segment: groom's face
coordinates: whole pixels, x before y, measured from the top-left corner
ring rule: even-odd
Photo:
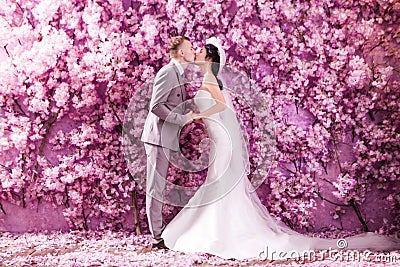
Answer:
[[[184,61],[187,62],[194,62],[195,56],[195,52],[190,41],[186,40],[184,40],[180,47],[181,53],[180,53],[183,58]]]

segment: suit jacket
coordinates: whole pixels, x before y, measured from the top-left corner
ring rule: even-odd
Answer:
[[[147,117],[145,123],[141,138],[142,142],[153,144],[168,148],[174,151],[179,151],[179,137],[180,131],[188,119],[187,115],[183,115],[186,109],[184,103],[186,96],[186,90],[184,86],[182,77],[174,63],[170,61],[170,63],[161,68],[157,74],[154,81],[152,95],[149,108],[149,112]]]

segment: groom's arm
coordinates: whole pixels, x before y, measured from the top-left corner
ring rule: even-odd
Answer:
[[[182,126],[184,126],[188,120],[190,116],[180,114],[172,111],[168,105],[168,98],[173,88],[174,88],[180,85],[173,81],[177,80],[177,78],[173,76],[176,75],[174,71],[167,70],[165,71],[159,72],[154,82],[153,90],[154,98],[152,106],[150,108],[151,112],[153,113],[161,119],[168,122]]]

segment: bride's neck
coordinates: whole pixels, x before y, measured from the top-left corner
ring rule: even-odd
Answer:
[[[207,64],[209,63],[202,65],[201,67],[203,75],[203,76],[207,73],[212,73],[211,64]]]

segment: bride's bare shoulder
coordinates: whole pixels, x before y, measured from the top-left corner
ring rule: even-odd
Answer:
[[[215,84],[219,85],[218,84],[216,77],[212,74],[207,72],[207,74],[206,72],[203,78],[203,84]]]
[[[218,82],[214,75],[207,73],[206,73],[203,78],[203,80],[200,89],[202,89],[210,92],[212,87],[214,86],[218,86]]]

